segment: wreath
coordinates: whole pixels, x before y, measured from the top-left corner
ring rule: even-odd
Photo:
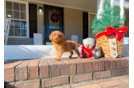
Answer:
[[[59,14],[55,12],[51,14],[51,20],[55,23],[56,21],[56,24],[59,18]]]

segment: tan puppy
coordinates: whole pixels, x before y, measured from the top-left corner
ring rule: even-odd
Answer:
[[[81,59],[80,54],[78,50],[79,45],[74,41],[68,40],[69,41],[64,41],[65,37],[63,33],[59,31],[53,31],[49,36],[49,38],[52,42],[56,50],[57,54],[58,55],[54,58],[56,61],[60,60],[61,57],[64,52],[69,52],[72,54],[68,57],[71,58],[73,54],[73,49],[78,55],[77,59]]]

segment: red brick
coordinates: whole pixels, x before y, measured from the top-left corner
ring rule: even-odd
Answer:
[[[116,69],[116,64],[117,66],[116,60],[112,60],[111,63],[111,69]]]
[[[85,67],[84,72],[91,72],[91,63],[90,59],[82,59],[82,61],[84,64],[84,69]]]
[[[127,68],[128,66],[128,60],[123,60],[123,68]]]
[[[68,65],[69,70],[69,74],[76,74],[76,65],[74,61],[70,60],[64,60]]]
[[[98,67],[98,62],[92,62],[92,71],[94,71],[94,72],[99,70]]]
[[[122,60],[117,60],[117,69],[121,69],[122,67]]]
[[[105,64],[104,66],[104,61],[100,61],[99,64],[99,71],[104,71],[104,68]]]
[[[102,78],[111,77],[111,70],[107,70],[107,71],[95,72],[94,73],[94,79],[98,79]]]
[[[124,78],[122,79],[118,80],[122,82],[125,83],[129,83],[129,78]]]
[[[102,88],[100,85],[96,84],[92,84],[83,86],[77,87],[74,88]]]
[[[105,82],[106,81],[110,81],[114,79],[110,78],[105,78],[107,79],[102,79],[94,80],[95,83]]]
[[[110,61],[105,61],[105,70],[109,70],[110,68]]]
[[[73,75],[70,76],[70,81],[71,83],[83,81],[90,80],[92,80],[92,73],[89,73],[85,74]]]
[[[68,71],[67,65],[68,64],[63,61],[58,61],[58,62],[60,69],[60,75],[67,75],[68,74],[67,69]]]
[[[31,62],[28,67],[28,75],[29,79],[33,79],[38,78],[38,68],[39,60],[35,60]]]
[[[60,77],[56,77],[47,79],[42,79],[42,86],[43,88],[46,87],[54,86],[58,85],[65,84],[69,83],[69,76],[58,76]]]
[[[16,82],[10,82],[12,83],[7,83],[6,86],[6,88],[13,88],[15,83]]]
[[[27,60],[25,61],[16,67],[16,80],[23,80],[27,79],[27,66],[33,61],[31,60]]]
[[[126,68],[124,69],[118,69],[112,70],[112,76],[118,76],[127,74],[127,69]]]
[[[120,79],[129,78],[129,75],[122,75],[124,76],[113,77],[113,79],[118,79],[116,80]]]
[[[103,82],[99,83],[98,84],[104,88],[109,87],[110,87],[123,84],[122,82],[116,80],[112,80],[112,81]]]
[[[42,59],[40,62],[39,67],[40,72],[39,70],[40,75],[40,78],[45,78],[49,77],[49,68],[48,61],[46,59]]]
[[[55,87],[51,87],[54,88],[71,88],[69,84],[64,85]]]
[[[32,80],[24,81],[16,82],[16,85],[15,83],[14,88],[40,88],[40,80],[39,79],[37,80]]]
[[[15,62],[8,65],[4,67],[4,82],[7,82],[14,81],[14,77],[15,79],[14,75],[15,77],[14,72],[14,67],[23,62],[24,61],[17,61],[19,62]],[[9,74],[10,74],[10,75],[9,76]]]
[[[58,65],[57,60],[56,62],[53,58],[52,60],[49,60],[50,72],[51,77],[54,77],[59,76],[59,72]]]
[[[86,85],[93,84],[95,82],[91,81],[84,81],[84,82],[72,83],[71,82],[71,87],[73,88]]]
[[[85,72],[84,71],[84,65],[82,61],[82,60],[75,59],[77,60],[73,60],[76,64],[77,68],[76,66],[77,70],[77,74]]]
[[[127,84],[123,85],[123,88],[129,88],[129,86],[130,85]]]
[[[115,86],[117,87],[112,87],[115,88],[125,88],[121,86]]]
[[[129,74],[129,68],[127,68],[127,74]]]

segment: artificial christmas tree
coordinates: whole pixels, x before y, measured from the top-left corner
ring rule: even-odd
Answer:
[[[122,47],[122,40],[124,33],[128,32],[127,31],[127,27],[123,27],[124,25],[122,21],[126,20],[125,14],[123,17],[120,17],[120,10],[117,8],[113,6],[108,6],[108,4],[109,0],[105,0],[105,2],[103,4],[103,9],[101,13],[99,10],[99,14],[97,14],[92,24],[92,27],[90,28],[93,28],[93,34],[97,35],[96,36],[96,47],[101,49],[102,51],[102,55],[103,53],[105,57],[111,57],[115,58],[117,57],[121,57],[123,45]]]

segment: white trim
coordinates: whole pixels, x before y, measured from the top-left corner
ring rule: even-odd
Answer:
[[[90,26],[91,28],[90,21],[90,15],[92,14],[96,15],[98,13],[88,12],[88,37],[91,37],[90,32]]]
[[[4,0],[4,18],[6,19],[7,18],[6,15],[6,1],[16,2],[20,3],[24,3],[26,6],[26,20],[24,20],[22,19],[22,21],[26,21],[27,23],[27,36],[26,37],[20,36],[9,36],[9,38],[29,38],[29,5],[27,1],[13,0]],[[14,20],[16,20],[15,18]],[[12,18],[11,17],[11,19],[12,19]],[[20,19],[20,20],[21,20],[21,19]]]

